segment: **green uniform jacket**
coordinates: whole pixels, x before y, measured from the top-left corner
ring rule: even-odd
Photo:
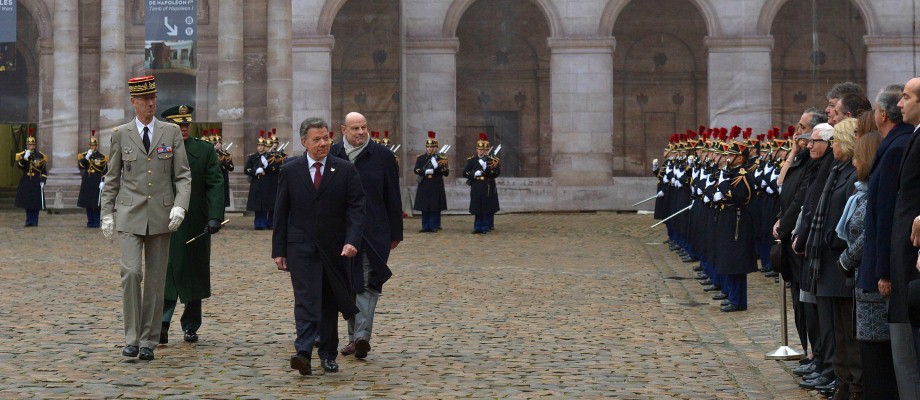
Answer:
[[[210,253],[211,235],[205,235],[190,244],[185,242],[204,231],[208,220],[213,219],[224,220],[224,183],[218,158],[211,144],[194,138],[184,141],[192,178],[190,201],[186,216],[180,228],[171,235],[168,266],[166,278],[165,299],[174,300],[179,299],[184,303],[193,300],[198,300],[210,297]]]

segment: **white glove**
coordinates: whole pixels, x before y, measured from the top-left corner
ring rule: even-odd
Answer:
[[[102,190],[104,187],[104,181],[101,181],[99,185],[99,189]]]
[[[45,182],[40,182],[40,186],[42,189],[45,185]]]
[[[268,166],[268,162],[266,157],[264,155],[262,156],[261,157],[261,162],[264,168]]]
[[[113,236],[114,230],[115,225],[113,216],[111,214],[102,217],[101,222],[101,226],[102,232],[104,236],[107,240],[111,240]]]
[[[707,204],[711,201],[710,200],[708,196],[704,196],[703,198],[703,202]]]
[[[175,206],[171,210],[169,216],[170,220],[168,228],[171,232],[175,232],[180,226],[184,218],[186,211],[183,207]]]
[[[478,177],[482,176],[482,171],[478,170],[476,172],[475,170],[474,176],[477,177]]]
[[[437,160],[438,159],[434,156],[432,156],[430,160],[431,164],[434,166],[438,165]]]
[[[26,150],[23,157],[24,159],[28,160],[31,154],[31,152],[30,150]]]
[[[774,192],[772,188],[767,186],[766,191],[769,194],[773,194]]]
[[[92,150],[88,150],[85,155],[85,159],[89,161],[92,154]]]
[[[720,192],[716,192],[713,197],[713,201],[719,201],[723,198],[723,194]]]
[[[664,195],[663,191],[659,191],[655,196],[659,198],[664,196]]]
[[[426,169],[425,172],[426,175],[432,175],[434,172],[434,170],[432,169]]]
[[[260,167],[256,170],[256,174],[259,175],[264,174],[264,169],[261,167]]]

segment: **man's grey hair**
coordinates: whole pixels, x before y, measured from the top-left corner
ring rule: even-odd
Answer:
[[[885,113],[887,118],[895,124],[901,123],[903,120],[903,116],[900,109],[897,105],[901,98],[904,89],[904,85],[898,84],[893,84],[885,87],[879,92],[876,98],[876,106]]]
[[[819,124],[828,122],[828,117],[824,110],[816,107],[812,107],[805,110],[804,113],[810,115],[808,122],[809,126],[809,129],[812,129]]]
[[[304,120],[301,124],[299,130],[300,137],[304,137],[309,129],[314,128],[324,128],[328,130],[328,125],[324,119],[316,117],[311,117]]]
[[[857,84],[853,82],[842,82],[834,85],[826,95],[827,100],[834,98],[839,99],[848,94],[864,94],[863,88]]]
[[[822,123],[817,125],[813,128],[812,134],[816,134],[823,140],[829,140],[833,137],[834,133],[834,127],[826,123]]]

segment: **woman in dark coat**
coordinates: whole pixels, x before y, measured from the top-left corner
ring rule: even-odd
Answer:
[[[439,143],[435,138],[435,132],[428,131],[429,138],[426,142],[426,153],[418,155],[413,171],[418,177],[418,184],[413,209],[422,212],[422,228],[419,232],[436,232],[441,230],[441,212],[447,209],[446,195],[444,183],[444,178],[449,175],[449,164],[447,156],[437,152]]]

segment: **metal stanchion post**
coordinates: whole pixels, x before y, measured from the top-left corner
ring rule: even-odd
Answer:
[[[787,301],[785,287],[785,281],[780,274],[780,286],[782,300],[781,303],[781,327],[782,343],[780,347],[772,352],[765,354],[765,359],[772,360],[798,360],[803,358],[803,354],[796,351],[788,346],[787,309]]]

